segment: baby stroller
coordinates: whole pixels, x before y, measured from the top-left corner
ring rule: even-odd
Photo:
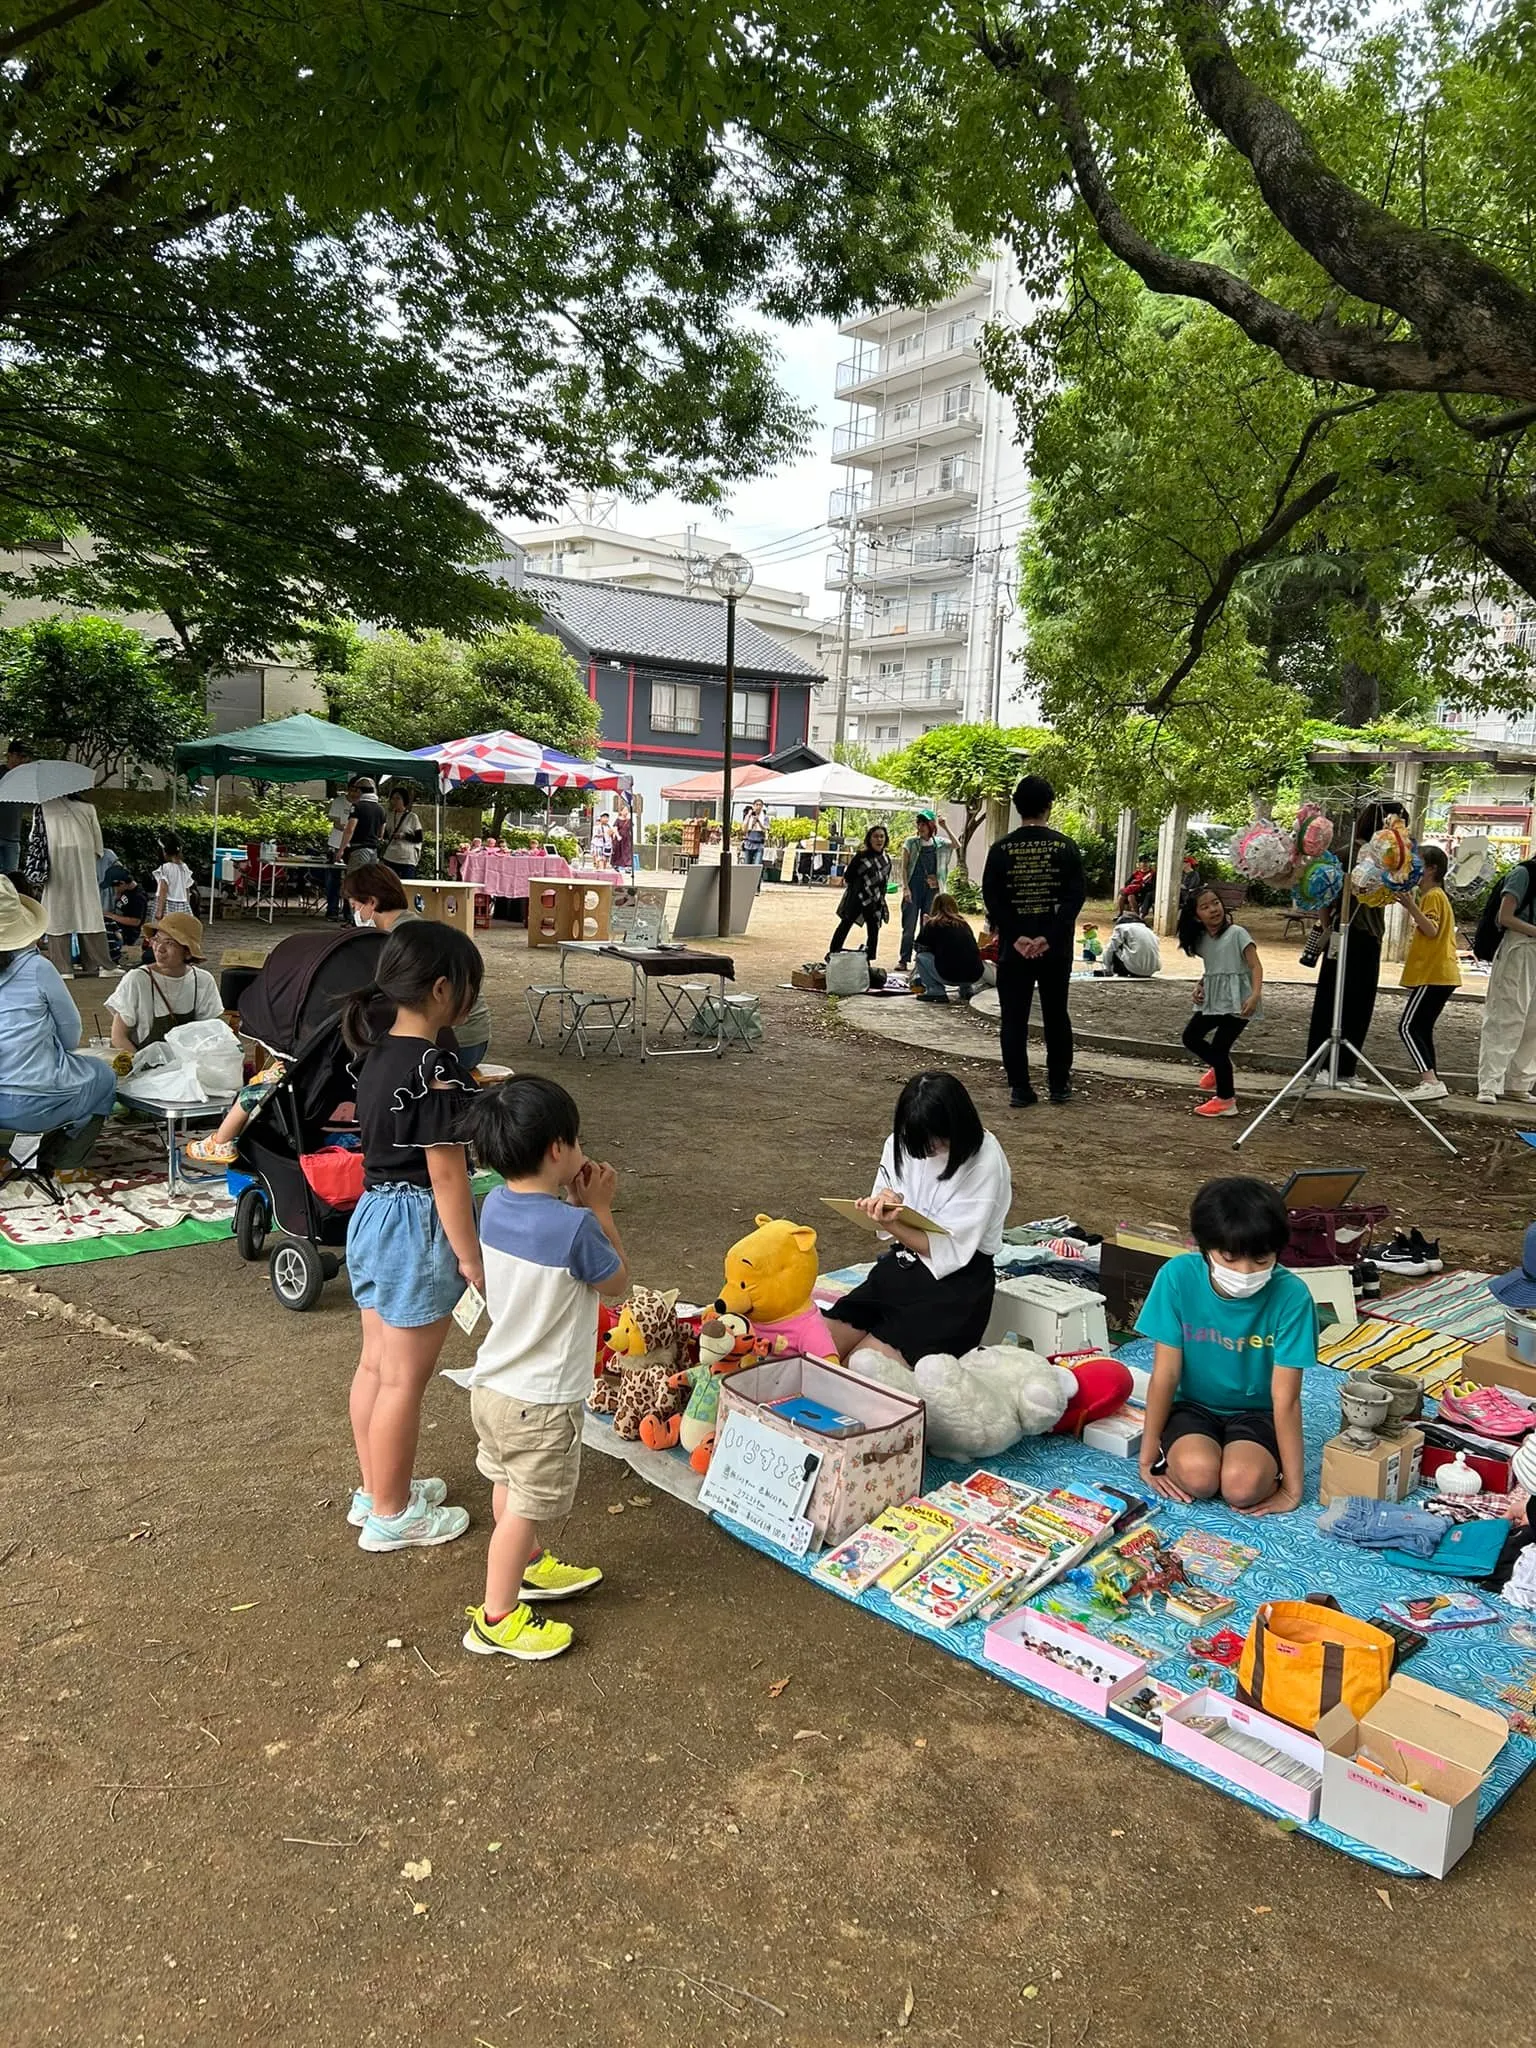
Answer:
[[[337,932],[297,934],[277,946],[241,1000],[241,1029],[289,1062],[285,1076],[237,1141],[239,1164],[231,1173],[239,1189],[233,1229],[241,1257],[252,1262],[268,1256],[272,1291],[283,1306],[298,1313],[312,1308],[342,1263],[335,1247],[344,1246],[350,1217],[363,1188],[360,1155],[326,1151],[325,1136],[349,1126],[335,1123],[337,1108],[356,1099],[338,1016],[345,997],[374,981],[386,934],[369,928]],[[321,1168],[345,1163],[356,1170],[323,1175],[324,1194],[311,1180],[322,1181]]]

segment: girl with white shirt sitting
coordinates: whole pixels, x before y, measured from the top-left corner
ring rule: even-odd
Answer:
[[[933,1352],[959,1356],[982,1341],[993,1304],[996,1256],[1012,1201],[1011,1171],[999,1142],[983,1128],[977,1108],[962,1083],[951,1074],[931,1070],[914,1076],[902,1091],[871,1195],[858,1204],[892,1242],[868,1275],[826,1318],[841,1359],[870,1345],[912,1365]],[[902,1208],[914,1211],[936,1227],[932,1232],[900,1222]]]

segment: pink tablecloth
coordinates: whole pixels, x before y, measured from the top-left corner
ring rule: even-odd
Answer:
[[[605,881],[621,887],[624,878],[615,870],[584,865],[574,870],[562,856],[531,852],[481,848],[469,850],[460,857],[460,878],[493,897],[528,898],[534,880],[550,878]]]

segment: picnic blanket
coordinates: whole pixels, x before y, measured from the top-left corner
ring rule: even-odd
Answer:
[[[1321,1365],[1346,1373],[1380,1366],[1421,1380],[1427,1394],[1435,1394],[1457,1376],[1468,1339],[1448,1336],[1414,1323],[1389,1320],[1378,1314],[1363,1318],[1349,1332],[1332,1339],[1325,1336],[1318,1346]]]
[[[1444,1590],[1444,1582],[1389,1566],[1376,1554],[1318,1535],[1316,1504],[1287,1515],[1250,1520],[1217,1503],[1177,1504],[1159,1501],[1156,1524],[1172,1537],[1194,1528],[1260,1548],[1261,1556],[1228,1590],[1238,1606],[1221,1625],[1244,1635],[1259,1603],[1326,1587],[1349,1611],[1368,1618],[1384,1599]],[[858,1596],[843,1595],[813,1576],[815,1555],[798,1560],[745,1528],[715,1516],[727,1533],[810,1581],[813,1585],[915,1635],[1159,1761],[1263,1812],[1286,1818],[1276,1808],[1126,1725],[1082,1708],[986,1660],[983,1650],[985,1624],[972,1621],[941,1631],[895,1605],[877,1586]],[[1499,1690],[1530,1670],[1536,1658],[1511,1637],[1505,1624],[1435,1634],[1407,1667],[1416,1679],[1500,1709]],[[1048,1437],[1026,1440],[1006,1454],[983,1461],[988,1469],[1033,1487],[1097,1481],[1136,1489],[1135,1464],[1087,1449],[1075,1438]],[[1309,1497],[1314,1504],[1323,1443],[1339,1427],[1338,1388],[1326,1371],[1307,1372],[1303,1394]],[[1536,1763],[1536,1742],[1513,1732],[1481,1792],[1479,1831]],[[1401,1876],[1418,1876],[1412,1868],[1317,1821],[1297,1825],[1300,1831],[1366,1863]],[[1186,1693],[1197,1687],[1186,1674],[1192,1654],[1185,1646],[1151,1668],[1155,1676]],[[972,1467],[930,1458],[925,1469],[925,1490],[962,1477]],[[1126,1363],[1150,1368],[1152,1345],[1138,1339],[1117,1353]],[[1201,1682],[1232,1692],[1234,1673],[1210,1666],[1217,1676]],[[1525,1620],[1517,1609],[1507,1608],[1510,1625]],[[1201,1630],[1179,1629],[1185,1642]]]
[[[186,1184],[175,1199],[167,1194],[165,1141],[159,1128],[114,1119],[106,1126],[94,1154],[82,1169],[59,1177],[66,1199],[62,1207],[26,1182],[15,1182],[0,1191],[0,1271],[15,1271],[129,1255],[229,1238],[234,1207],[223,1176]]]
[[[1503,1330],[1503,1306],[1489,1291],[1490,1274],[1463,1269],[1431,1277],[1379,1301],[1376,1313],[1392,1322],[1409,1323],[1471,1346]]]

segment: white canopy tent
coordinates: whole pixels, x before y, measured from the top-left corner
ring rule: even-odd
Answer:
[[[878,778],[834,761],[783,776],[770,785],[754,785],[752,794],[770,808],[794,810],[809,806],[818,809],[908,807],[918,800]]]

